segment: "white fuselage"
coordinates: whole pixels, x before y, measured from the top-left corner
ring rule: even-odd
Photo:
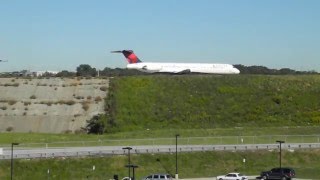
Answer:
[[[185,73],[189,72],[194,73],[198,73],[219,74],[238,74],[241,72],[240,71],[229,64],[219,64],[197,63],[161,63],[143,62],[139,62],[141,63],[128,64],[127,67],[129,69],[136,69],[144,72],[153,73],[157,72],[170,73]]]

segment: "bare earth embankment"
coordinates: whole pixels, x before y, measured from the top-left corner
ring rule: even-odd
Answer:
[[[12,131],[15,132],[35,132],[54,133],[73,132],[80,131],[86,124],[86,120],[89,120],[93,116],[104,112],[104,99],[106,96],[109,83],[108,79],[87,79],[73,78],[75,79],[61,78],[33,79],[0,78],[0,132]]]

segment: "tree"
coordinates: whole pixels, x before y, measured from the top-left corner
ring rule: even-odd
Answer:
[[[75,73],[74,72],[70,72],[66,70],[64,70],[56,74],[56,77],[71,77],[75,76]]]
[[[104,115],[96,115],[91,118],[91,119],[87,121],[88,123],[86,127],[87,132],[90,134],[102,134],[104,133],[105,125],[105,120]]]
[[[81,64],[81,65],[77,67],[76,71],[77,71],[76,75],[79,76],[90,76],[94,77],[98,74],[97,73],[96,69],[91,67],[90,65],[86,64]]]

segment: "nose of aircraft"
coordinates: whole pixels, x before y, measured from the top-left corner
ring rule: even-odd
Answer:
[[[234,68],[234,72],[235,74],[239,74],[240,72],[238,69]]]

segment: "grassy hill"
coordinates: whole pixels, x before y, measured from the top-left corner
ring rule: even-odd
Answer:
[[[320,76],[314,75],[288,76],[242,75],[221,76],[205,75],[157,75],[151,76],[119,77],[112,79],[110,85],[110,89],[107,102],[108,120],[107,129],[113,131],[137,131],[145,129],[172,129],[176,128],[185,129],[192,129],[197,128],[205,129],[235,127],[263,127],[286,126],[318,126],[320,123]]]

